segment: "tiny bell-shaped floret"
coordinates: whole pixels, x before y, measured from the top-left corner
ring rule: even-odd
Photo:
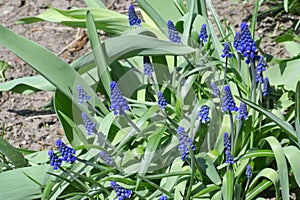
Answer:
[[[240,103],[240,108],[239,108],[237,117],[235,118],[238,120],[244,119],[247,120],[248,118],[248,113],[246,104],[243,102]]]
[[[128,9],[128,18],[130,26],[140,26],[141,22],[141,19],[139,19],[134,9],[134,7],[131,3]]]
[[[96,124],[97,123],[95,123],[88,117],[86,113],[83,112],[81,115],[84,125],[84,126],[88,133],[88,135],[90,135],[95,132]]]
[[[266,64],[263,56],[260,56],[260,58],[256,67],[256,82],[259,83],[263,83],[264,79],[263,81],[263,71],[267,70],[266,69]]]
[[[167,200],[168,199],[167,196],[163,195],[164,196],[161,196],[159,200]]]
[[[132,195],[132,191],[124,188],[116,183],[115,181],[111,181],[111,187],[113,188],[117,195],[118,199],[119,200],[130,199],[131,195]]]
[[[76,157],[73,155],[76,154],[76,150],[72,149],[74,148],[69,147],[66,145],[60,140],[56,140],[56,144],[62,157],[62,160],[65,161],[69,162],[70,163],[74,163],[76,161]]]
[[[152,76],[153,71],[154,73],[154,67],[153,69],[152,65],[150,61],[150,58],[148,56],[144,56],[144,74],[151,78]]]
[[[169,105],[168,104],[164,96],[163,95],[163,94],[160,90],[158,93],[158,102],[159,108],[160,106],[162,110],[165,110],[165,106]]]
[[[179,144],[178,149],[181,155],[181,160],[183,160],[183,161],[187,158],[189,153],[189,149],[187,145],[189,145],[192,150],[195,150],[195,146],[193,145],[192,140],[191,138],[188,138],[188,134],[185,131],[183,127],[179,126],[177,129]]]
[[[208,37],[206,28],[206,24],[203,24],[201,28],[200,32],[198,36],[200,40],[200,41],[205,42],[207,42]]]
[[[52,169],[57,170],[60,165],[61,167],[62,161],[62,159],[57,156],[51,149],[50,151],[49,149],[48,154],[50,158],[50,165],[54,168]]]
[[[227,85],[225,85],[224,88],[224,96],[222,102],[222,111],[225,112],[228,110],[229,112],[238,111],[238,108],[235,103],[229,86]]]
[[[264,96],[266,96],[270,94],[271,93],[271,89],[268,77],[267,76],[264,80],[263,97]]]
[[[225,153],[225,163],[230,164],[234,164],[234,158],[231,153],[229,149],[228,151],[226,148]]]
[[[233,56],[230,52],[230,48],[228,42],[225,42],[223,52],[224,53],[220,56],[223,58],[227,58],[225,57],[229,58],[232,58]]]
[[[210,122],[210,119],[208,115],[209,115],[209,111],[210,109],[207,105],[203,105],[200,110],[198,114],[197,119],[199,119],[201,123],[205,124],[206,123]]]
[[[110,166],[114,166],[114,162],[112,156],[108,153],[104,151],[100,151],[100,157],[104,160],[106,164]]]
[[[168,26],[168,37],[170,42],[179,43],[181,42],[181,37],[180,39],[179,33],[176,29],[176,28],[171,20],[170,20],[167,22]]]
[[[81,85],[79,85],[77,86],[78,94],[78,103],[81,104],[85,102],[86,101],[90,100],[91,98],[91,96],[87,95],[87,94],[84,90]]]
[[[231,144],[229,138],[228,132],[225,132],[224,135],[224,145],[225,149],[230,151],[231,147]]]
[[[247,167],[246,171],[246,175],[247,179],[250,179],[252,175],[252,169],[250,164],[248,164]]]
[[[110,85],[111,93],[111,102],[110,109],[114,111],[114,115],[123,115],[126,110],[129,110],[129,107],[126,100],[123,96],[122,92],[120,90],[117,86],[117,83],[114,81],[112,81]]]

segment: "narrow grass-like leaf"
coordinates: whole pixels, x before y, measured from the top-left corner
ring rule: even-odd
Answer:
[[[18,93],[24,94],[28,94],[40,91],[53,91],[56,89],[55,88],[51,83],[41,76],[32,76],[30,77],[24,77],[1,83],[0,84],[0,91],[12,91]]]
[[[255,38],[255,29],[257,18],[258,12],[260,5],[265,1],[263,0],[257,0],[254,8],[254,12],[252,17],[250,30],[251,32],[252,38]]]
[[[271,186],[272,186],[272,182],[268,180],[264,180],[262,181],[252,190],[248,193],[247,192],[246,199],[247,200],[251,200],[262,192],[266,190]]]
[[[215,190],[220,190],[220,186],[216,185],[208,185],[208,186],[199,192],[192,196],[195,198],[195,197],[199,197],[205,194],[211,193],[217,191]]]
[[[274,154],[272,150],[250,150],[250,151],[244,154],[240,159],[240,160],[245,159],[260,157],[274,157]]]
[[[193,16],[194,12],[194,10],[196,2],[197,1],[193,0],[191,1],[191,5],[189,9],[189,13],[188,11],[186,15],[186,20],[184,20],[184,28],[182,40],[182,43],[186,45],[188,44],[188,40],[191,32]]]
[[[300,147],[300,81],[298,81],[296,90],[295,99],[296,103],[295,110],[295,122],[296,132],[298,140],[298,144],[297,142],[299,149]]]
[[[288,6],[289,0],[284,0],[283,5],[284,3],[284,9],[287,13],[288,11]]]
[[[215,22],[217,26],[219,33],[220,31],[221,38],[224,38],[225,36],[225,32],[222,25],[218,15],[214,8],[214,7],[211,0],[208,0],[206,1],[211,12]]]
[[[26,166],[27,162],[26,160],[20,152],[15,148],[5,139],[1,137],[0,138],[0,152],[4,154],[11,162],[15,167],[20,168]]]
[[[43,191],[42,198],[40,199],[45,200],[51,199],[50,198],[51,191],[54,185],[55,184],[53,180],[49,179],[48,182],[47,182],[45,187]]]
[[[300,150],[294,146],[288,146],[283,148],[283,151],[286,157],[289,162],[290,166],[291,166],[294,177],[297,183],[299,188],[300,188],[300,171],[297,169],[300,169],[300,162],[299,164],[300,156]]]
[[[88,7],[95,8],[101,8],[106,9],[106,7],[104,3],[100,0],[84,0],[84,1]]]
[[[263,114],[269,118],[273,121],[286,132],[288,136],[293,142],[297,143],[297,139],[296,132],[291,125],[287,123],[288,122],[282,120],[276,116],[272,113],[266,110],[260,106],[246,99],[236,96],[239,100],[244,102],[250,106],[251,107]]]
[[[272,149],[274,153],[278,171],[279,172],[279,176],[281,191],[282,196],[283,200],[288,200],[289,198],[289,189],[288,170],[285,156],[284,155],[283,150],[280,144],[277,139],[273,136],[268,136],[270,137],[265,138],[266,142],[267,140]]]
[[[221,191],[222,189],[222,195],[224,199],[233,199],[234,185],[234,174],[232,170],[230,170],[226,172],[224,176],[223,185]]]
[[[102,83],[108,96],[110,96],[110,85],[111,79],[110,75],[108,71],[108,67],[106,61],[105,55],[103,50],[103,46],[100,43],[99,37],[94,23],[93,15],[88,11],[86,15],[86,24],[88,32],[89,39],[93,52],[94,58],[97,68],[98,76]]]
[[[203,169],[210,180],[215,184],[218,185],[221,183],[221,179],[210,157],[205,153],[200,153],[199,157],[201,158],[198,161],[197,159],[197,163],[199,163],[202,168],[205,166],[205,168]]]

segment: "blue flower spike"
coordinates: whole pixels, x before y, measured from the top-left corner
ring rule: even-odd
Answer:
[[[220,93],[220,91],[216,84],[214,83],[216,82],[211,82],[212,93],[214,97],[219,97]]]
[[[168,20],[167,25],[168,23],[168,37],[170,42],[179,43],[181,43],[181,39],[178,31],[177,31],[175,26],[171,20]]]
[[[268,77],[267,76],[264,80],[263,97],[264,96],[266,96],[270,94],[271,93],[271,89]]]
[[[229,137],[228,132],[225,132],[224,135],[224,139],[225,155],[225,163],[232,164],[234,163],[234,158],[231,153],[230,150],[231,152],[231,145]]]
[[[69,162],[70,163],[74,163],[76,161],[76,157],[73,155],[76,154],[76,150],[72,149],[74,148],[69,147],[62,142],[62,140],[56,140],[56,146],[57,146],[62,157],[62,160],[65,161]]]
[[[222,110],[223,112],[230,111],[228,112],[238,111],[238,108],[235,103],[232,95],[230,87],[227,85],[225,85],[224,88],[224,96],[222,102]]]
[[[266,69],[266,65],[267,66],[263,56],[260,56],[258,63],[256,67],[256,83],[262,83],[264,82],[263,75],[263,71],[267,70]]]
[[[206,123],[210,122],[209,113],[210,108],[206,105],[203,105],[200,110],[198,114],[197,119],[199,119],[201,123],[205,124]]]
[[[246,175],[247,179],[250,179],[252,175],[252,169],[250,164],[248,164],[247,167],[246,171]]]
[[[104,160],[106,164],[110,166],[114,166],[114,162],[112,156],[108,153],[104,151],[100,151],[100,157]]]
[[[50,158],[50,165],[54,168],[52,169],[57,170],[60,165],[61,167],[62,161],[62,159],[57,156],[51,149],[50,151],[49,149],[48,154]]]
[[[128,9],[128,18],[130,26],[130,27],[135,26],[141,26],[141,19],[139,19],[134,9],[134,7],[131,3]]]
[[[201,42],[207,42],[208,37],[207,33],[206,24],[203,24],[201,28],[200,32],[198,36]]]
[[[91,99],[91,96],[87,95],[87,94],[84,90],[81,85],[79,85],[77,86],[78,94],[78,103],[81,104]]]
[[[167,200],[168,199],[167,196],[163,195],[162,195],[159,200]]]
[[[96,127],[96,123],[95,123],[88,117],[86,113],[83,112],[81,115],[84,125],[84,126],[88,133],[88,135],[90,135],[95,132]]]
[[[228,42],[225,42],[223,52],[224,53],[220,56],[223,58],[231,58],[234,56],[229,52],[231,52],[230,47]]]
[[[158,103],[159,107],[163,110],[165,110],[165,106],[169,105],[168,104],[164,96],[163,95],[163,94],[160,90],[158,93]]]
[[[195,150],[195,146],[193,145],[192,140],[191,138],[188,138],[188,134],[185,131],[183,127],[179,126],[177,129],[179,144],[178,149],[181,155],[181,160],[183,160],[183,161],[187,158],[189,153],[189,149],[187,145],[188,144],[192,150]]]
[[[144,56],[144,74],[148,76],[150,79],[152,76],[153,71],[154,73],[154,69],[150,61],[150,60],[149,56]]]
[[[112,188],[113,188],[117,195],[118,199],[119,200],[130,199],[131,195],[132,195],[132,191],[124,188],[116,183],[115,181],[111,181],[111,183],[110,183]]]
[[[114,115],[123,115],[127,109],[128,111],[129,109],[129,105],[128,105],[126,100],[123,96],[122,92],[120,90],[117,86],[117,83],[114,81],[112,81],[110,85],[111,95],[111,101],[110,110],[112,110],[114,111]]]
[[[247,120],[248,118],[248,113],[246,104],[243,102],[240,103],[240,109],[239,107],[238,113],[239,113],[236,118],[238,120],[243,120],[241,119]]]

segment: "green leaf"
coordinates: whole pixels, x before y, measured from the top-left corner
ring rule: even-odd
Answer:
[[[55,91],[56,88],[48,81],[44,78],[41,76],[33,76],[29,77],[25,77],[9,81],[2,83],[0,83],[0,91],[12,91],[18,93],[24,94],[28,94],[40,91]]]
[[[234,185],[234,174],[232,170],[230,170],[226,172],[224,176],[223,184],[221,189],[222,193],[223,199],[233,199]]]
[[[285,121],[282,120],[276,116],[272,113],[266,110],[260,106],[248,100],[241,98],[237,96],[235,97],[239,99],[239,100],[244,102],[250,106],[251,107],[263,114],[269,118],[273,121],[286,132],[288,136],[293,142],[298,143],[296,142],[297,140],[296,133],[292,126]]]
[[[26,174],[40,183],[45,184],[49,180],[49,176],[46,172],[50,169],[50,165],[39,165],[35,166],[17,169],[1,173],[0,186],[0,193],[2,199],[40,199],[42,195],[40,186],[28,178],[25,174]]]
[[[0,82],[1,82],[5,81],[6,77],[5,73],[7,72],[5,71],[11,68],[11,67],[7,62],[0,60]]]
[[[106,9],[106,7],[104,3],[100,0],[84,0],[84,1],[88,7],[95,8],[101,8]]]
[[[257,19],[258,12],[260,5],[265,1],[263,0],[257,0],[254,8],[254,11],[251,22],[251,33],[253,40],[255,37],[255,27]]]
[[[211,159],[206,153],[200,153],[199,158],[200,156],[200,160],[197,159],[198,162],[196,163],[200,163],[200,166],[204,167],[205,165],[205,168],[203,169],[208,177],[214,184],[219,185],[221,183],[221,179],[214,165],[212,160]]]
[[[191,1],[191,5],[189,9],[189,12],[187,12],[186,17],[186,19],[184,21],[184,29],[182,37],[182,43],[186,45],[188,44],[188,39],[191,37],[189,37],[191,32],[192,26],[192,25],[194,10],[196,2],[197,1],[193,0]]]
[[[283,5],[284,3],[284,9],[287,13],[288,11],[288,6],[289,0],[284,0]]]
[[[0,152],[2,152],[12,163],[14,165],[18,168],[20,168],[26,166],[27,162],[26,160],[20,152],[15,148],[5,139],[1,137],[0,138]]]
[[[104,31],[109,34],[115,35],[120,34],[126,30],[129,29],[129,25],[127,16],[118,13],[107,9],[99,8],[85,8],[66,10],[61,10],[53,8],[49,8],[44,12],[34,17],[23,18],[15,22],[18,24],[33,23],[43,21],[48,21],[57,23],[61,23],[68,26],[86,28],[86,14],[89,10],[93,15],[95,19],[95,24],[97,28]]]
[[[300,189],[300,171],[297,169],[300,169],[300,162],[299,164],[300,156],[300,150],[294,146],[286,146],[288,147],[284,147],[283,150],[284,153],[291,166],[294,177]]]
[[[300,82],[299,80],[297,86],[296,90],[295,99],[296,103],[295,110],[295,122],[296,132],[298,140],[298,146],[300,149]]]
[[[110,87],[111,79],[110,75],[108,71],[108,67],[106,61],[106,57],[104,53],[103,47],[100,43],[99,37],[94,23],[93,15],[88,11],[86,15],[86,24],[88,32],[89,39],[93,52],[94,58],[97,68],[98,76],[102,83],[108,96],[110,96]]]
[[[207,3],[210,10],[212,14],[214,20],[217,26],[219,33],[220,31],[221,37],[222,38],[226,37],[225,36],[225,32],[222,25],[218,15],[214,8],[214,7],[211,0],[208,0]],[[211,31],[213,30],[211,29],[210,29]]]
[[[279,176],[281,191],[282,196],[283,200],[288,200],[289,198],[289,189],[288,170],[286,160],[284,155],[283,150],[280,144],[277,139],[273,136],[268,136],[270,137],[265,138],[266,142],[267,140],[272,149],[274,153],[278,171],[279,172]]]

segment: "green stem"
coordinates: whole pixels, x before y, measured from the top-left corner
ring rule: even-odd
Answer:
[[[124,112],[124,115],[127,120],[132,127],[139,133],[141,133],[141,131],[137,126],[127,114],[127,113]]]
[[[194,181],[194,178],[195,164],[193,157],[191,160],[191,172],[190,181],[186,197],[187,200],[190,200],[191,193]]]
[[[60,166],[58,166],[60,170],[67,174],[69,176],[78,183],[84,188],[87,190],[85,191],[89,191],[90,188],[81,181],[76,177],[74,176],[70,173],[64,169]]]
[[[237,53],[238,69],[239,74],[241,74],[241,57],[240,53]]]
[[[237,144],[238,136],[241,129],[242,124],[242,120],[239,120],[238,128],[235,136],[234,143],[232,146],[236,146]]]
[[[233,116],[231,112],[229,111],[230,120],[231,132],[231,147],[232,145],[231,152],[231,153],[234,157],[234,129]]]
[[[174,87],[175,89],[176,84],[175,84],[177,72],[176,68],[177,66],[177,55],[174,55],[174,66],[172,78],[172,84]]]
[[[256,81],[255,66],[255,62],[252,58],[250,62],[251,63],[251,67],[250,65],[251,69],[252,80],[251,89],[251,100],[254,104],[256,101]]]
[[[226,76],[228,61],[228,57],[226,57],[225,66],[224,72],[223,85],[222,83],[223,87],[221,88],[224,88],[224,85],[226,81]]]

